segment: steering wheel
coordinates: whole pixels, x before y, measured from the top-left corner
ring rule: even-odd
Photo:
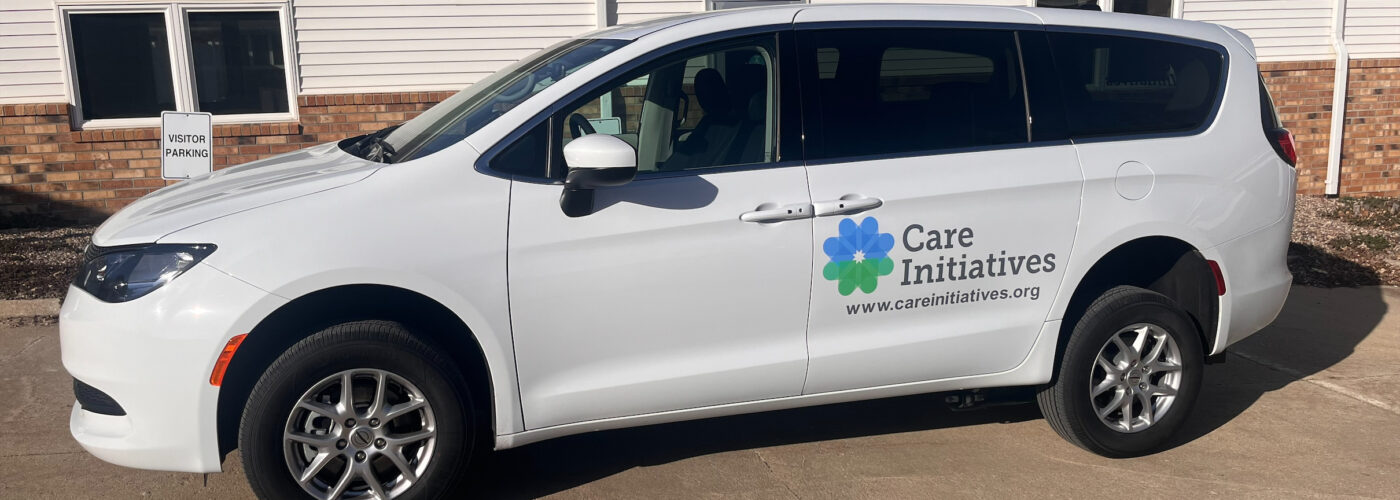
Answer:
[[[573,113],[568,118],[568,124],[572,138],[578,138],[582,136],[596,133],[595,129],[591,123],[585,117],[578,113]]]

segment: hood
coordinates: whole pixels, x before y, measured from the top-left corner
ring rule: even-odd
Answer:
[[[384,164],[369,161],[344,153],[334,142],[217,171],[177,183],[151,193],[132,203],[105,221],[94,233],[93,244],[100,246],[152,243],[173,232],[224,216],[346,185],[365,179]]]

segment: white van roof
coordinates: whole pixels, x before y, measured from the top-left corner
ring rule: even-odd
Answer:
[[[928,21],[1033,24],[1123,30],[1165,34],[1221,43],[1235,41],[1253,55],[1253,44],[1241,33],[1215,24],[1145,15],[1053,8],[903,3],[861,3],[857,4],[808,4],[765,6],[703,12],[658,18],[638,23],[622,25],[590,33],[583,37],[632,40],[698,20],[732,21],[732,29],[771,23],[776,18],[792,19],[793,23],[868,21]]]

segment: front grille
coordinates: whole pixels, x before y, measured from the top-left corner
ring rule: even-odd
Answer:
[[[74,394],[81,408],[90,412],[106,415],[121,416],[126,415],[125,411],[115,400],[105,393],[74,378],[73,383]]]

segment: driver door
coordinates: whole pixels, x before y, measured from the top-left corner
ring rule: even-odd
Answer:
[[[806,329],[812,256],[810,219],[744,221],[744,214],[779,206],[803,207],[810,203],[805,172],[799,161],[782,161],[778,153],[778,35],[766,34],[681,50],[646,63],[568,104],[542,128],[520,140],[551,144],[547,178],[515,177],[511,194],[508,260],[510,305],[525,426],[530,429],[594,420],[799,395],[807,368]],[[631,183],[595,191],[592,211],[576,218],[561,211],[562,143],[591,132],[618,135],[638,149],[639,173]]]

